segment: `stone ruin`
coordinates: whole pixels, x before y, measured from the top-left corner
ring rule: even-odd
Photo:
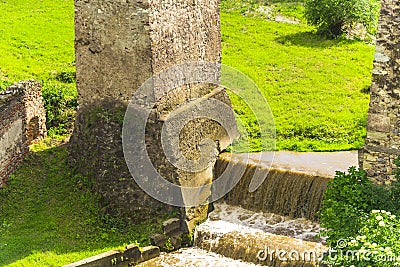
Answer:
[[[149,219],[156,220],[168,214],[179,213],[183,229],[190,230],[200,221],[206,218],[207,205],[183,209],[165,204],[154,199],[143,191],[132,178],[124,159],[121,134],[125,112],[135,92],[147,79],[175,65],[190,62],[210,62],[219,63],[221,59],[221,44],[218,0],[153,0],[149,1],[133,0],[126,1],[104,0],[76,0],[75,5],[75,42],[77,77],[78,99],[79,106],[75,129],[70,141],[70,163],[77,171],[86,175],[92,179],[95,191],[101,196],[103,212],[137,223]],[[177,185],[188,186],[209,184],[212,179],[212,164],[207,169],[200,172],[192,172],[179,169],[170,163],[162,150],[161,139],[161,131],[167,116],[177,107],[190,102],[194,99],[211,98],[230,105],[227,93],[216,85],[191,83],[166,92],[161,91],[154,80],[153,93],[162,96],[152,109],[146,127],[146,144],[148,154],[156,170],[167,180]],[[202,139],[208,138],[214,142],[211,150],[214,163],[218,153],[228,145],[226,131],[215,121],[205,118],[197,118],[188,122],[179,134],[179,147],[185,157],[195,160],[200,154],[198,146]],[[218,69],[209,75],[218,75]]]
[[[122,1],[96,0],[91,1],[77,0],[75,4],[75,43],[79,108],[74,133],[71,139],[70,158],[71,166],[93,179],[95,190],[101,194],[103,211],[136,222],[170,212],[179,211],[182,215],[182,219],[191,229],[200,219],[205,217],[206,207],[200,207],[183,212],[178,208],[169,206],[155,200],[142,191],[132,178],[124,160],[121,135],[125,111],[135,92],[147,79],[175,65],[187,62],[221,62],[221,44],[218,0],[143,1],[139,0]],[[399,68],[398,33],[400,4],[395,1],[383,0],[379,26],[371,92],[371,100],[368,118],[366,145],[360,152],[360,164],[368,171],[368,176],[381,182],[387,179],[394,167],[393,161],[399,154],[399,101],[398,74]],[[170,181],[180,185],[207,184],[212,180],[211,167],[200,174],[185,172],[170,164],[161,149],[161,130],[166,116],[179,105],[209,94],[213,90],[217,92],[210,97],[229,104],[229,99],[223,90],[214,90],[215,86],[191,84],[182,86],[164,94],[153,109],[146,130],[146,142],[149,155],[158,172]],[[183,154],[189,158],[197,158],[199,138],[193,132],[200,132],[200,138],[210,138],[217,144],[218,152],[225,148],[218,143],[228,135],[216,122],[204,119],[190,122],[186,128],[180,135],[180,148],[185,147]],[[154,86],[154,94],[163,94],[156,86]]]
[[[396,168],[394,161],[400,154],[400,65],[400,19],[399,15],[400,9],[400,2],[392,0],[381,0],[382,5],[377,35],[376,49],[372,77],[371,96],[368,114],[366,144],[360,151],[359,156],[360,166],[364,168],[367,172],[368,177],[379,183],[385,183],[390,182],[393,178],[392,172]]]
[[[72,167],[91,178],[95,189],[101,196],[103,212],[124,218],[135,223],[151,219],[155,222],[167,214],[179,214],[180,221],[173,220],[174,224],[179,223],[181,227],[171,234],[177,243],[184,232],[190,230],[207,215],[207,205],[182,209],[159,202],[148,195],[135,183],[125,163],[121,136],[125,112],[136,90],[149,78],[175,65],[188,62],[221,62],[221,48],[218,0],[139,1],[75,0],[75,16],[77,79],[79,98],[79,111],[70,145],[70,162]],[[380,183],[386,183],[393,178],[391,174],[395,166],[394,162],[400,154],[400,123],[399,52],[400,2],[390,0],[382,0],[372,80],[370,106],[368,114],[366,145],[359,152],[360,165],[364,168],[370,178]],[[32,142],[46,137],[46,121],[40,84],[33,81],[15,83],[0,94],[0,188],[6,184],[6,180],[27,153]],[[176,108],[189,103],[193,103],[193,99],[212,98],[229,105],[229,99],[224,90],[215,85],[189,84],[165,93],[158,86],[155,78],[153,91],[163,96],[152,109],[146,130],[147,150],[156,170],[172,183],[185,186],[202,185],[212,182],[212,166],[201,172],[191,172],[180,170],[168,161],[162,150],[161,131],[169,114]],[[229,144],[226,129],[211,119],[192,119],[179,134],[179,147],[186,158],[195,158],[199,156],[198,146],[203,138],[210,138],[216,144],[210,150],[214,157]],[[219,76],[217,68],[211,75]]]
[[[0,187],[5,185],[10,174],[12,174],[17,166],[29,151],[29,145],[38,140],[46,137],[46,116],[41,93],[41,87],[40,83],[33,81],[28,81],[13,84],[5,90],[0,92],[0,182]]]

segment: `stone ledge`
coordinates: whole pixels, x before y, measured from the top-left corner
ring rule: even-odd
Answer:
[[[121,255],[121,251],[112,250],[87,258],[77,262],[62,266],[65,267],[76,267],[80,266],[95,267],[100,267],[113,266],[114,259],[116,259]]]
[[[166,114],[159,114],[159,116],[158,120],[162,122],[165,122],[171,114],[184,113],[191,109],[192,108],[197,105],[201,105],[202,102],[206,100],[210,99],[216,96],[217,95],[225,92],[225,88],[221,87],[218,87],[209,93],[201,97],[186,103],[183,105],[174,110],[173,111]]]
[[[111,250],[88,258],[69,264],[62,266],[65,267],[119,267],[126,266],[132,263],[138,263],[146,261],[159,256],[160,254],[160,248],[153,246],[144,247],[141,252],[138,246],[134,245],[128,245],[124,251],[115,250]]]
[[[318,260],[324,252],[329,249],[321,243],[301,240],[296,238],[268,233],[260,230],[228,223],[221,221],[209,221],[205,224],[203,224],[196,229],[197,233],[195,246],[206,251],[213,252],[232,259],[257,264],[263,266],[286,267],[318,267]]]
[[[395,148],[387,148],[376,146],[367,145],[363,148],[367,151],[383,153],[395,155],[400,156],[400,150]]]

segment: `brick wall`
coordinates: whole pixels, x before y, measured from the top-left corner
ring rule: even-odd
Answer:
[[[45,115],[45,111],[41,94],[41,86],[38,82],[32,81],[26,81],[13,84],[4,91],[0,92],[0,187],[5,185],[8,177],[12,173],[23,158],[29,152],[29,145],[35,141],[46,136]]]

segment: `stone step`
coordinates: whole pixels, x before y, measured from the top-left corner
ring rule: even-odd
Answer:
[[[156,258],[138,265],[144,267],[173,266],[239,266],[272,266],[277,267],[284,266],[309,267],[318,266],[318,260],[327,249],[324,244],[325,240],[318,237],[320,227],[318,223],[302,218],[295,219],[276,214],[250,211],[237,206],[232,206],[225,203],[214,203],[214,209],[209,215],[207,221],[196,227],[193,248],[181,249],[173,253],[163,254]]]
[[[324,245],[324,240],[316,238],[320,227],[317,223],[309,221],[305,219],[292,219],[279,215],[268,213],[256,213],[239,207],[235,207],[224,204],[215,204],[215,210],[211,213],[207,221],[196,228],[195,239],[195,246],[204,250],[216,253],[233,259],[265,266],[318,266],[318,260],[327,249]]]
[[[228,267],[250,267],[261,266],[255,264],[232,259],[233,258],[228,258],[218,254],[201,249],[197,248],[184,248],[172,253],[163,253],[158,257],[148,261],[135,266],[144,267],[170,267],[174,266],[179,267]]]
[[[274,213],[258,212],[251,211],[237,206],[233,206],[223,202],[218,202],[213,204],[214,210],[209,213],[207,221],[199,226],[196,230],[206,229],[208,227],[215,227],[219,228],[218,224],[223,224],[226,226],[232,226],[245,232],[251,230],[262,231],[268,233],[296,238],[297,239],[325,244],[325,239],[318,237],[318,235],[321,229],[319,223],[303,218],[292,218]]]

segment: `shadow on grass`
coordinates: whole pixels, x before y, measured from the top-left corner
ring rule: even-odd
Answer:
[[[131,243],[142,245],[148,245],[150,233],[159,232],[159,222],[144,222],[137,225],[128,225],[117,218],[104,215],[100,210],[99,197],[91,192],[89,180],[75,173],[68,167],[67,161],[68,151],[65,145],[30,154],[25,158],[16,171],[10,178],[7,186],[0,189],[0,267],[15,263],[11,266],[60,266],[95,254]]]
[[[334,46],[338,46],[347,45],[359,42],[361,41],[356,40],[351,40],[343,38],[330,39],[320,35],[319,36],[316,32],[310,31],[306,32],[300,32],[283,36],[276,38],[275,41],[280,44],[287,45],[304,46],[302,47],[315,48],[319,49],[328,48]]]

